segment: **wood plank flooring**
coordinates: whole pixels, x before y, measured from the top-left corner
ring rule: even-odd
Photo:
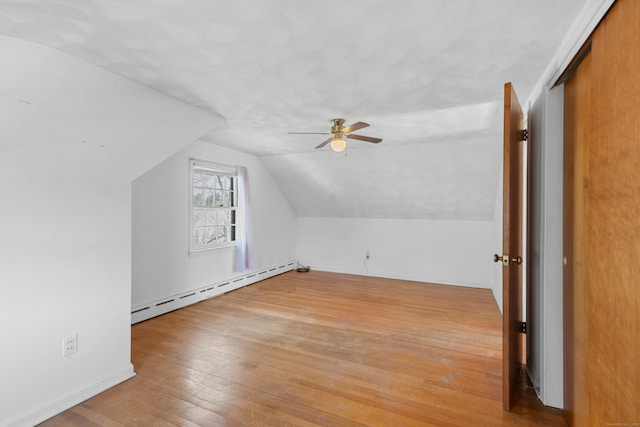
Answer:
[[[490,290],[457,287],[312,271],[308,273],[290,272],[133,326],[132,331],[132,358],[137,376],[45,422],[42,426],[169,426],[472,426],[533,425],[566,426],[561,411],[543,407],[522,379],[512,413],[502,411],[501,342],[501,317]]]

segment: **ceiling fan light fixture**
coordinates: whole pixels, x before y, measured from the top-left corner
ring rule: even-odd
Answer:
[[[340,152],[344,150],[346,147],[346,141],[341,137],[336,137],[331,141],[330,146],[332,150],[336,152]]]
[[[382,139],[362,135],[352,134],[352,132],[369,126],[369,124],[362,122],[357,122],[344,128],[344,119],[332,119],[331,133],[309,132],[290,132],[290,134],[308,134],[312,133],[317,134],[331,135],[324,141],[314,148],[318,149],[329,145],[333,152],[341,152],[345,150],[347,144],[346,143],[345,137],[352,139],[373,143],[378,143],[382,141]]]

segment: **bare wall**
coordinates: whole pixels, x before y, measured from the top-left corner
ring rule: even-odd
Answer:
[[[298,257],[303,264],[310,264],[312,268],[323,270],[473,287],[492,289],[497,299],[500,294],[496,288],[501,279],[501,269],[494,266],[491,255],[501,248],[501,237],[497,230],[496,221],[427,220],[409,219],[342,218],[321,218],[305,217],[298,219]],[[371,257],[365,261],[365,254],[368,250]]]
[[[131,258],[131,180],[213,127],[217,120],[213,116],[62,53],[42,46],[0,36],[0,186],[2,213],[0,224],[0,336],[4,342],[0,356],[0,426],[33,425],[133,375],[130,357]],[[78,352],[70,357],[62,358],[62,338],[76,332],[78,336]],[[8,351],[7,343],[16,351]]]

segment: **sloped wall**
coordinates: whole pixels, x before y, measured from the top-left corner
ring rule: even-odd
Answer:
[[[234,277],[235,247],[218,248],[188,256],[190,187],[189,182],[189,159],[194,158],[232,166],[240,165],[247,167],[249,173],[253,231],[255,270],[289,262],[296,257],[296,215],[275,181],[257,157],[202,141],[196,141],[134,181],[133,186],[133,273],[132,306],[135,307]]]
[[[215,117],[79,60],[45,47],[9,38],[0,38],[0,187],[2,214],[0,225],[0,336],[4,342],[0,354],[0,426],[33,425],[133,375],[130,357],[131,258],[131,181],[213,127],[217,121]],[[62,338],[76,332],[78,336],[78,352],[70,357],[62,357]]]

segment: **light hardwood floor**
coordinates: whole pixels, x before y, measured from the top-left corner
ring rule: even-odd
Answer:
[[[132,358],[137,376],[45,422],[43,426],[111,426],[130,425],[153,426],[172,425],[191,426],[469,426],[533,425],[566,426],[560,411],[544,408],[522,380],[512,413],[502,411],[501,344],[501,316],[490,290],[466,288],[312,271],[308,273],[290,272],[133,326],[132,331]]]

